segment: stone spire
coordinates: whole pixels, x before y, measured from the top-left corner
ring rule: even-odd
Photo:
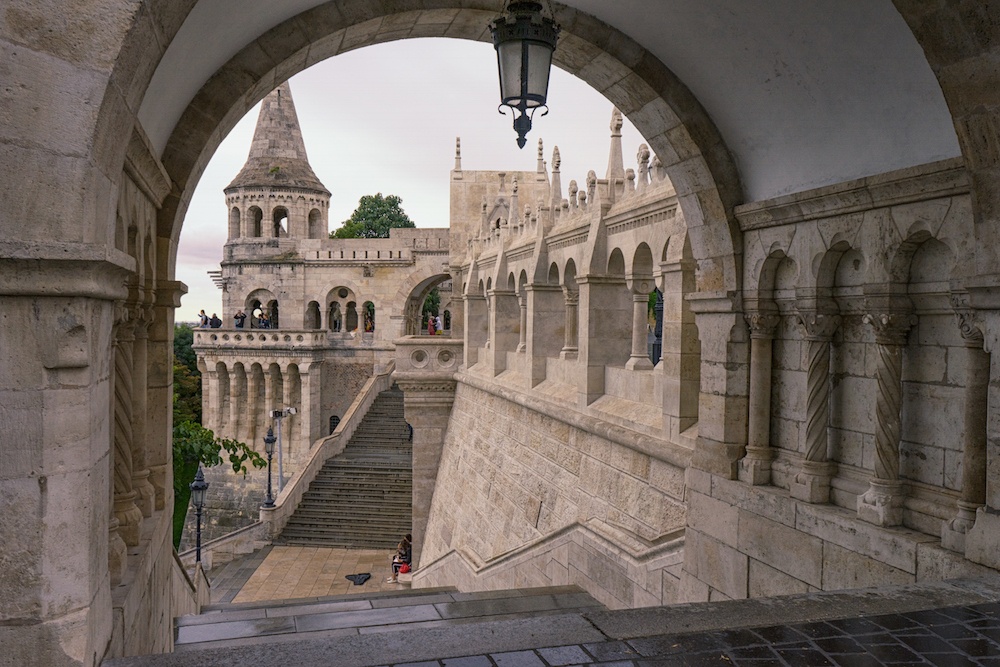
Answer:
[[[462,171],[461,160],[461,142],[460,137],[456,137],[455,160],[454,171]]]
[[[606,178],[609,183],[613,183],[624,180],[625,174],[622,149],[622,136],[621,132],[623,125],[623,117],[621,113],[617,108],[613,108],[610,126],[611,134],[611,141]]]
[[[329,195],[330,193],[315,175],[308,161],[304,143],[289,85],[287,80],[263,99],[247,162],[237,176],[227,187],[225,191],[241,187],[285,187],[308,190]]]

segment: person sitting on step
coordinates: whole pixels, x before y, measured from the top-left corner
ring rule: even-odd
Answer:
[[[408,572],[412,554],[412,545],[411,547],[412,538],[411,534],[406,534],[398,544],[396,552],[392,558],[391,566],[392,576],[387,579],[387,583],[396,583],[398,574],[405,563]]]

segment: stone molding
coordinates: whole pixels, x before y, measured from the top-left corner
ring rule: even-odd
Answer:
[[[747,231],[860,212],[886,207],[970,193],[970,186],[967,172],[960,157],[940,161],[885,173],[764,201],[739,205],[734,209],[741,231]]]
[[[157,157],[153,148],[140,123],[136,123],[127,146],[124,167],[124,172],[136,185],[156,206],[160,207],[170,192],[172,183],[164,166]]]
[[[128,295],[126,284],[135,267],[135,260],[124,253],[104,246],[71,243],[27,244],[0,241],[0,296],[73,298],[77,297],[116,301],[126,299]]]

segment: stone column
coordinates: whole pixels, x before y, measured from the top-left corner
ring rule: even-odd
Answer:
[[[902,399],[901,373],[902,369],[902,351],[909,330],[915,321],[911,313],[899,312],[865,314],[864,321],[875,329],[878,357],[876,374],[877,384],[875,439],[875,469],[868,491],[858,497],[857,508],[859,518],[870,523],[881,526],[893,526],[902,524],[902,485],[899,479],[899,464],[900,414]]]
[[[558,356],[561,343],[559,327],[565,322],[564,299],[559,287],[552,285],[528,285],[526,289],[529,303],[527,333],[527,347],[526,354],[529,360],[530,370],[529,389],[541,383],[546,377],[547,358]],[[467,322],[467,330],[475,325]],[[466,355],[470,354],[466,345]]]
[[[631,353],[626,365],[627,370],[651,370],[653,365],[648,356],[646,347],[648,330],[647,326],[648,294],[632,293],[632,300],[633,304],[632,311]]]
[[[564,344],[560,354],[560,358],[572,360],[577,358],[578,352],[578,316],[579,292],[564,287],[563,291],[565,302],[565,315]]]
[[[780,321],[780,317],[776,313],[757,312],[746,315],[746,320],[749,326],[751,342],[748,429],[748,441],[744,458],[740,460],[738,475],[740,480],[752,485],[770,485],[771,462],[773,458],[773,451],[770,446],[770,423],[772,360],[772,343],[775,330]]]
[[[257,440],[258,422],[260,418],[259,393],[260,389],[259,384],[259,376],[255,373],[252,364],[247,379],[247,425],[246,442],[256,449],[258,447]]]
[[[818,312],[805,312],[797,315],[804,331],[808,355],[805,427],[800,433],[803,458],[798,471],[790,484],[790,496],[811,503],[829,503],[829,487],[834,467],[828,460],[829,398],[830,388],[830,346],[833,335],[840,324],[840,316]]]
[[[954,518],[942,522],[941,541],[944,548],[965,554],[966,533],[975,525],[976,511],[985,504],[986,488],[986,437],[990,364],[990,355],[983,350],[983,336],[981,331],[972,324],[972,311],[962,310],[957,313],[962,336],[966,343],[966,378],[961,492]]]
[[[486,297],[478,294],[466,294],[464,298],[464,306],[466,326],[464,332],[464,364],[467,369],[473,366],[479,361],[479,353],[488,340],[488,330],[489,320]]]
[[[114,461],[113,474],[113,513],[119,524],[118,533],[127,546],[138,546],[143,515],[136,503],[137,494],[133,488],[132,477],[133,466],[132,397],[133,384],[132,371],[133,364],[132,351],[134,323],[128,320],[128,313],[123,307],[116,330],[114,347],[113,440],[114,445],[113,452]]]
[[[243,397],[240,393],[240,377],[236,370],[235,364],[229,372],[229,422],[226,426],[225,434],[235,440],[239,440],[240,436],[240,415],[245,407]],[[223,435],[221,432],[215,435]]]
[[[172,445],[173,351],[174,313],[186,288],[181,282],[158,281],[155,293],[155,304],[148,333],[147,348],[148,369],[147,382],[149,389],[146,407],[147,464],[151,472],[150,478],[155,490],[155,510],[166,510],[168,499],[172,504],[173,492]]]
[[[519,353],[525,353],[527,346],[527,333],[528,311],[528,300],[527,293],[522,289],[518,296],[518,300],[520,311],[520,318],[519,341],[516,351]]]
[[[490,313],[491,348],[488,355],[491,368],[491,373],[495,376],[507,369],[507,353],[516,350],[520,336],[516,329],[520,322],[521,313],[517,301],[517,295],[512,291],[495,289],[490,292],[489,299],[491,304]]]
[[[132,382],[132,485],[137,494],[136,503],[144,517],[151,517],[156,504],[156,492],[150,480],[150,471],[147,465],[147,452],[148,448],[146,423],[148,410],[147,409],[148,385],[147,377],[148,361],[148,330],[151,323],[153,311],[151,307],[144,307],[134,310],[137,317],[134,330]]]

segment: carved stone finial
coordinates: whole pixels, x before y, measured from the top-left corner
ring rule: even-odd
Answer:
[[[498,172],[499,182],[500,183],[499,188],[499,193],[504,193],[506,186],[505,182],[506,174],[505,172]]]
[[[544,152],[543,141],[540,137],[538,141],[537,156],[537,170],[540,174],[544,172]]]
[[[623,125],[623,118],[622,114],[618,108],[613,108],[610,127],[613,136],[619,136]]]
[[[515,175],[512,179],[512,192],[516,195],[518,191],[518,181],[516,176]]]
[[[553,150],[552,161],[554,171],[559,171],[561,164],[561,157],[560,152],[558,146],[555,146]]]
[[[460,137],[456,137],[455,158],[455,162],[454,171],[461,171],[461,142]]]

